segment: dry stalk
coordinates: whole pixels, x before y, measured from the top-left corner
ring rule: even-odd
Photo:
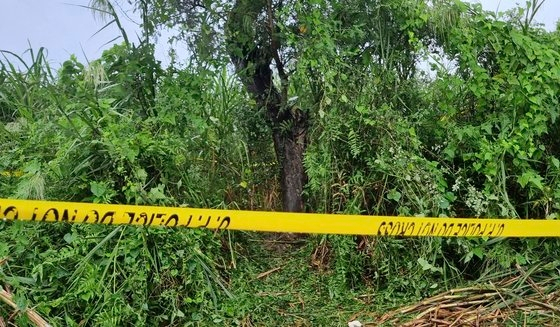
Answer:
[[[536,314],[547,321],[538,322],[543,325],[558,326],[560,310],[560,292],[557,288],[558,278],[549,278],[536,282],[534,278],[518,266],[518,275],[507,277],[496,283],[489,282],[485,285],[450,290],[423,300],[415,304],[391,311],[385,314],[378,320],[379,324],[388,322],[392,325],[397,326],[419,327],[424,326],[455,326],[498,326],[508,320],[512,320],[514,312],[522,312]],[[406,321],[398,316],[415,313],[415,317]],[[549,321],[556,322],[548,325]]]
[[[462,307],[466,305],[470,305],[483,304],[487,302],[486,300],[479,300],[475,301],[470,301],[455,303],[446,304],[440,305],[436,307],[431,307],[417,315],[416,318],[418,319],[433,311],[438,309],[439,308],[457,308]]]
[[[543,299],[545,296],[541,289],[533,280],[518,263],[516,266],[517,270],[521,273],[531,286]]]
[[[465,312],[461,312],[457,318],[449,325],[452,326],[458,326],[458,325],[462,320],[461,321],[462,317],[467,313]]]
[[[256,278],[259,279],[261,279],[283,268],[280,266],[275,268],[274,268],[267,271],[259,274]]]
[[[535,300],[530,298],[526,298],[525,301],[527,301],[541,307],[548,309],[557,313],[560,313],[560,308],[557,307],[549,304],[538,301]]]
[[[24,312],[32,323],[39,327],[51,327],[51,325],[45,320],[35,311],[32,309],[28,308],[24,310]],[[14,309],[19,311],[17,304],[13,301],[13,297],[11,293],[0,286],[0,300],[12,307]]]

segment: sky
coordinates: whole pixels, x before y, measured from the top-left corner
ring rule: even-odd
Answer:
[[[71,54],[75,54],[81,62],[86,62],[86,58],[92,60],[100,57],[103,50],[109,47],[116,42],[122,42],[122,39],[111,41],[120,35],[117,28],[113,25],[97,33],[106,23],[99,18],[95,18],[91,10],[81,7],[89,5],[89,0],[0,0],[0,50],[9,50],[21,56],[30,47],[36,50],[44,46],[48,51],[48,59],[55,68],[69,58]],[[546,28],[550,30],[555,28],[556,21],[560,19],[560,0],[546,0],[536,18],[538,22],[544,23]],[[473,2],[480,2],[487,11],[506,10],[525,1],[497,0],[469,0]],[[122,18],[122,22],[132,42],[136,40],[137,24],[131,19]],[[169,46],[164,41],[156,49],[156,56],[164,63],[170,62],[166,55]],[[185,53],[184,49],[177,49],[178,54]],[[128,13],[134,17],[134,13]]]
[[[90,0],[0,0],[0,50],[7,50],[22,55],[31,46],[35,51],[41,47],[45,47],[48,52],[48,60],[56,66],[70,58],[70,54],[75,54],[82,63],[99,58],[104,50],[108,48],[113,44],[122,42],[121,34],[114,23],[103,30],[107,22],[103,20],[91,10],[85,7],[89,6]],[[137,41],[138,23],[136,15],[127,8],[122,8],[129,13],[130,18],[122,17],[121,22],[127,32],[129,39],[133,42]],[[166,57],[166,45],[158,47],[158,57],[162,58]]]

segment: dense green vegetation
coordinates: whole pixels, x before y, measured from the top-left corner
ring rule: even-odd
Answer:
[[[143,22],[143,33],[136,43],[123,33],[124,42],[109,49],[98,59],[85,64],[72,57],[56,69],[48,65],[43,49],[29,51],[22,56],[3,50],[0,65],[0,197],[27,199],[362,214],[557,219],[560,208],[560,102],[560,30],[548,32],[532,22],[539,1],[528,2],[527,7],[498,15],[459,1],[373,0],[329,1],[167,1],[145,0],[135,2]],[[55,326],[342,326],[355,317],[374,323],[384,310],[419,300],[441,291],[504,275],[513,268],[545,276],[550,289],[557,289],[560,252],[557,239],[418,239],[266,234],[196,230],[25,223],[0,221],[0,283],[11,293],[18,311],[0,302],[0,316],[21,326],[33,325],[24,313],[30,307]],[[154,56],[154,38],[159,28],[173,26],[192,53],[188,61],[163,67]],[[95,9],[120,27],[119,18],[110,1],[95,1]]]

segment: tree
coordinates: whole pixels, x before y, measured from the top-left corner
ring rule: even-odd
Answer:
[[[237,73],[248,91],[256,102],[258,108],[264,108],[268,123],[272,130],[272,134],[276,155],[281,167],[280,177],[283,203],[283,210],[288,211],[304,211],[304,203],[302,195],[306,177],[303,165],[303,157],[307,142],[307,136],[309,121],[307,111],[299,109],[295,104],[288,104],[289,88],[289,75],[285,69],[285,60],[281,57],[282,53],[281,35],[278,25],[275,12],[280,9],[281,3],[273,4],[271,0],[237,0],[229,12],[225,27],[225,34],[226,48]],[[271,68],[271,64],[275,65],[277,75],[280,80],[279,86],[275,85],[274,80],[275,76]]]
[[[392,102],[399,106],[416,101],[411,97],[407,98],[406,92],[395,92],[395,85],[403,85],[415,76],[418,54],[415,47],[416,42],[433,40],[427,13],[432,9],[421,1],[383,1],[355,0],[343,2],[327,0],[303,2],[288,0],[246,0],[224,1],[202,0],[142,0],[135,3],[142,16],[144,33],[155,36],[160,27],[172,28],[180,32],[175,37],[188,43],[192,59],[202,67],[231,67],[255,102],[254,115],[264,112],[280,167],[280,184],[282,189],[283,207],[284,211],[304,211],[303,191],[308,178],[304,166],[304,156],[310,140],[310,131],[315,122],[325,117],[325,110],[334,105],[333,97],[347,99],[345,93],[365,91],[363,80],[374,76],[380,79],[381,96],[368,105],[374,106],[383,102]],[[108,9],[109,0],[94,0],[94,6]]]
[[[238,0],[231,6],[228,2],[210,1],[179,1],[171,2],[155,0],[156,1],[140,1],[135,4],[142,12],[144,32],[156,33],[156,26],[181,24],[181,37],[192,44],[193,58],[198,61],[213,60],[223,63],[226,54],[229,57],[236,73],[255,102],[257,111],[264,110],[267,122],[272,132],[272,138],[277,159],[280,165],[280,178],[284,211],[304,211],[303,189],[306,182],[306,176],[303,164],[303,158],[306,146],[309,123],[309,108],[304,110],[294,103],[289,103],[290,74],[285,67],[292,53],[287,49],[284,41],[286,36],[285,26],[281,26],[277,19],[277,13],[283,9],[282,1],[262,0],[254,1]],[[109,0],[94,0],[90,5],[98,11],[114,14],[114,8]],[[146,19],[149,9],[150,19]],[[271,65],[275,66],[275,71],[271,70]]]

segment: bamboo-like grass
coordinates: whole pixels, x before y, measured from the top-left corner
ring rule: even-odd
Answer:
[[[560,277],[557,273],[549,274],[542,274],[541,266],[539,265],[527,272],[521,266],[516,266],[517,270],[503,275],[497,282],[492,280],[494,276],[490,276],[474,286],[450,290],[423,300],[417,303],[393,310],[385,314],[377,321],[375,325],[412,327],[491,326],[526,326],[530,325],[549,326],[560,326],[560,289],[558,285]]]

